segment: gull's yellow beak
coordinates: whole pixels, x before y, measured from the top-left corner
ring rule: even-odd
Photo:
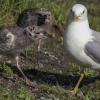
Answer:
[[[75,22],[78,18],[78,16],[74,15],[73,21],[74,20]]]

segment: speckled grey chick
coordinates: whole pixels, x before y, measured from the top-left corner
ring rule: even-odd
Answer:
[[[40,27],[46,29],[44,30],[49,30],[51,27],[53,23],[53,19],[50,11],[45,8],[33,8],[31,9],[27,9],[22,12],[19,16],[17,21],[17,25],[21,27],[23,27],[35,25],[40,26]]]
[[[22,12],[19,16],[17,21],[17,25],[21,27],[25,27],[29,26],[36,25],[40,27],[46,29],[44,30],[49,31],[53,23],[53,19],[51,13],[48,9],[44,8],[33,8],[31,9],[27,9]],[[38,43],[38,63],[39,61],[39,56],[40,50],[40,46],[43,41],[41,41],[41,38],[40,40],[35,42],[37,45]],[[26,58],[27,56],[27,51],[28,47],[26,50]]]
[[[37,85],[35,82],[31,82],[25,75],[21,69],[19,65],[19,53],[26,49],[27,47],[31,47],[33,45],[34,41],[41,39],[45,39],[46,38],[51,37],[53,36],[49,34],[45,31],[43,30],[45,29],[39,28],[40,27],[33,25],[35,26],[29,26],[25,28],[18,27],[16,26],[4,27],[0,29],[0,58],[4,57],[2,56],[7,56],[8,58],[10,57],[14,57],[16,62],[16,66],[20,72],[23,76],[27,85],[34,87]]]

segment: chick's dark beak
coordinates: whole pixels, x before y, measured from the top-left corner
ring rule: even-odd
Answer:
[[[43,33],[45,37],[46,36],[48,38],[52,38],[54,37],[50,34],[44,31]]]

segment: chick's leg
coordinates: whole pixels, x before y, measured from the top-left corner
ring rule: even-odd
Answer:
[[[21,69],[19,63],[18,64],[19,57],[17,55],[15,59],[16,61],[16,66],[24,78],[24,79],[26,83],[26,85],[34,87],[36,87],[37,84],[36,83],[29,80],[25,75]]]

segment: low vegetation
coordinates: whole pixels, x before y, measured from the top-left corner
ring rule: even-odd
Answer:
[[[100,5],[99,0],[90,0],[86,1],[82,0],[0,0],[0,26],[9,26],[16,25],[16,23],[18,16],[24,9],[31,8],[39,7],[46,8],[50,10],[52,14],[54,19],[54,23],[51,30],[50,34],[55,34],[55,39],[46,41],[45,42],[42,46],[40,57],[40,63],[38,66],[37,61],[37,47],[36,45],[29,50],[27,60],[27,66],[25,63],[25,56],[24,51],[21,55],[22,60],[21,61],[22,68],[25,74],[32,80],[37,82],[38,86],[35,88],[29,87],[24,84],[23,79],[16,68],[15,68],[13,64],[5,64],[4,62],[0,62],[0,100],[100,100],[100,77],[99,72],[94,71],[90,69],[86,69],[84,70],[85,76],[80,86],[79,90],[77,94],[73,95],[70,92],[74,87],[78,80],[79,76],[81,72],[81,68],[71,61],[69,60],[63,47],[62,40],[63,40],[62,36],[66,26],[69,12],[72,5],[78,3],[84,4],[87,8],[88,10],[88,15],[90,27],[95,30],[100,31],[100,24],[99,26],[100,20]]]

